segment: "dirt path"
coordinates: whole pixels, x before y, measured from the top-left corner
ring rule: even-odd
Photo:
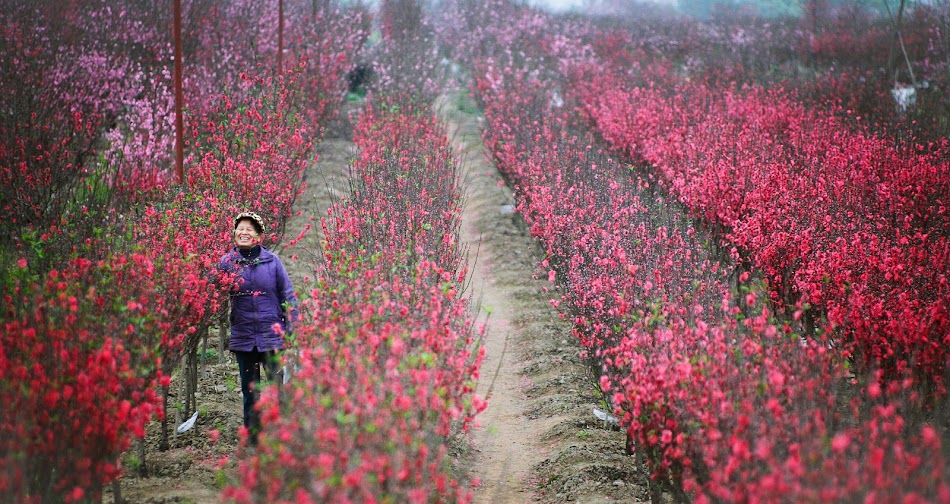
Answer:
[[[531,486],[528,481],[533,467],[544,458],[539,446],[541,433],[553,424],[554,419],[529,419],[525,414],[525,380],[520,374],[523,340],[522,329],[515,325],[516,315],[525,307],[516,300],[526,287],[518,286],[531,278],[531,267],[528,259],[531,243],[515,227],[514,214],[509,211],[513,199],[507,187],[498,185],[500,177],[495,167],[486,161],[475,118],[455,113],[448,120],[449,134],[454,140],[462,156],[461,179],[467,199],[462,214],[462,242],[469,249],[473,296],[480,304],[482,317],[488,315],[488,328],[485,339],[486,356],[483,363],[478,389],[478,394],[489,399],[489,407],[478,417],[473,442],[475,453],[471,472],[482,482],[477,490],[476,502],[507,503],[531,501]]]
[[[355,151],[354,143],[346,138],[334,137],[323,140],[318,149],[319,160],[305,172],[306,189],[295,204],[295,209],[300,211],[300,215],[294,215],[287,223],[284,248],[279,248],[278,253],[285,265],[299,295],[307,295],[302,289],[314,278],[314,270],[317,264],[321,262],[323,232],[320,221],[326,215],[330,206],[347,195],[348,187],[347,181],[349,162]],[[309,225],[311,227],[296,244],[289,244]]]
[[[593,380],[579,357],[580,351],[566,321],[559,318],[549,304],[552,293],[544,293],[541,288],[553,286],[535,276],[542,252],[511,205],[515,202],[510,188],[502,184],[499,172],[487,158],[480,136],[480,122],[470,99],[456,93],[443,100],[440,109],[451,138],[459,148],[462,159],[461,176],[467,198],[462,215],[463,242],[468,246],[472,268],[473,297],[481,303],[483,317],[488,313],[488,329],[485,340],[486,354],[477,391],[489,399],[489,406],[478,418],[472,441],[471,473],[482,481],[476,489],[475,502],[489,504],[536,502],[635,502],[645,497],[632,457],[625,455],[623,433],[595,419],[593,409],[600,401]]]

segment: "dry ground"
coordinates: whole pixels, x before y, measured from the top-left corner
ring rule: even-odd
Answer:
[[[482,311],[489,314],[485,358],[478,392],[489,395],[489,406],[479,418],[472,440],[471,471],[482,480],[476,491],[475,503],[573,502],[635,502],[646,498],[646,484],[640,480],[633,458],[624,454],[625,435],[594,417],[593,409],[600,404],[594,378],[580,359],[580,349],[570,332],[570,324],[559,317],[548,301],[557,293],[543,290],[552,286],[537,276],[543,251],[531,237],[522,218],[511,210],[515,202],[510,188],[502,184],[498,170],[488,159],[480,138],[480,120],[469,98],[456,92],[443,102],[440,110],[448,126],[449,134],[459,148],[462,161],[462,177],[467,196],[463,216],[463,242],[467,244],[474,263],[473,295],[481,301]]]

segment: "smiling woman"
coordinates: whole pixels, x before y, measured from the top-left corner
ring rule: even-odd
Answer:
[[[260,365],[264,365],[267,377],[278,384],[282,382],[279,370],[279,351],[284,347],[284,335],[292,331],[292,324],[296,316],[296,299],[294,288],[285,268],[278,257],[262,246],[262,236],[265,229],[263,219],[254,212],[242,212],[235,217],[234,238],[235,247],[221,258],[219,269],[236,275],[231,290],[231,312],[230,316],[231,334],[229,349],[235,354],[240,373],[243,398],[244,427],[248,430],[250,444],[256,444],[260,425],[260,414],[255,408],[259,393],[257,389],[261,379]]]
[[[248,212],[239,216],[234,232],[234,236],[235,242],[239,249],[244,250],[249,250],[254,246],[260,244],[260,236],[263,232],[263,226],[258,215]]]

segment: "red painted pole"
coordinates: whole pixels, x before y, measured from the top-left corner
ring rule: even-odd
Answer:
[[[283,0],[278,0],[278,6],[279,10],[278,14],[279,18],[278,29],[278,43],[277,66],[277,73],[279,77],[282,72],[282,63],[283,41],[284,20],[283,11]]]
[[[185,183],[183,165],[183,122],[182,61],[181,26],[181,0],[174,0],[174,24],[173,28],[174,48],[174,73],[176,128],[176,173],[179,184],[184,185]]]

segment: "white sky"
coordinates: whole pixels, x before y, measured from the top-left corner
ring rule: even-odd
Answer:
[[[555,11],[563,11],[581,7],[583,4],[584,0],[529,0],[528,3],[534,6],[543,7]]]
[[[579,10],[587,6],[599,4],[599,0],[526,0],[528,4],[553,11],[560,12],[571,10]],[[640,0],[638,1],[649,3],[654,3],[670,5],[676,5],[677,0]],[[626,3],[632,6],[636,5],[636,1],[632,0]]]

